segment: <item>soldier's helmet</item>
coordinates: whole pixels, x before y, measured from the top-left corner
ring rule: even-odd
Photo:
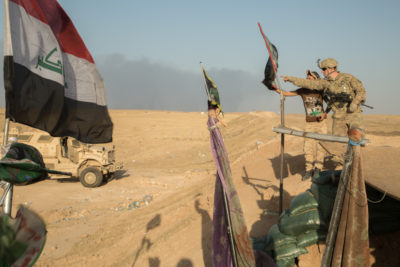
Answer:
[[[323,60],[319,63],[319,67],[320,69],[327,68],[337,68],[338,64],[337,60],[336,60],[333,58],[328,58]]]

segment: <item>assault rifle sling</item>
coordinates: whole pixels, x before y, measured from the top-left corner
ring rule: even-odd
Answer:
[[[334,93],[329,91],[325,91],[324,94],[324,98],[328,104],[328,106],[330,106],[337,102],[339,103],[337,107],[340,108],[342,108],[345,104],[349,105],[353,100],[350,94],[344,93],[346,92]],[[373,107],[365,104],[362,101],[361,105],[371,109],[373,109]]]

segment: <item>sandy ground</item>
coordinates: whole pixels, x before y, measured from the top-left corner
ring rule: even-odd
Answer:
[[[97,188],[85,188],[76,179],[54,178],[25,186],[16,186],[14,190],[13,213],[21,203],[36,211],[46,221],[48,233],[46,246],[36,266],[179,266],[211,266],[211,233],[215,167],[210,150],[209,135],[206,125],[207,115],[199,112],[193,113],[156,111],[111,110],[111,115],[115,126],[114,137],[118,160],[124,162],[124,169],[116,174],[115,178]],[[234,181],[239,194],[250,236],[257,237],[267,234],[270,226],[276,223],[279,199],[280,136],[270,130],[281,121],[279,115],[268,112],[232,113],[224,115],[229,127],[222,129],[232,168]],[[367,147],[379,157],[385,157],[383,147],[397,150],[400,146],[400,116],[369,115],[364,119],[370,143]],[[304,160],[301,137],[287,136],[285,147],[284,209],[293,197],[309,188],[310,181],[301,182],[301,177],[304,171]],[[372,262],[379,261],[375,266],[393,266],[386,256],[378,256],[377,250],[385,250],[388,255],[398,255],[400,235],[389,235],[383,239],[393,239],[389,244],[381,239],[371,244]],[[317,266],[323,252],[323,245],[309,247],[309,254],[300,257],[300,266]],[[304,115],[286,115],[286,126],[302,130]],[[134,201],[140,201],[140,208],[129,209]],[[151,195],[151,201],[147,205],[143,199]],[[398,171],[392,175],[399,175]]]

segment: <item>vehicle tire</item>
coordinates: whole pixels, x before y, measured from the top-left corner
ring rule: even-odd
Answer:
[[[101,185],[103,181],[103,177],[102,173],[100,169],[96,167],[86,167],[81,173],[79,179],[80,177],[80,182],[86,187],[92,188],[97,187]]]

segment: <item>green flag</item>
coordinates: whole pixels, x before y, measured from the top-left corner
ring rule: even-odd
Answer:
[[[206,90],[208,98],[208,108],[219,108],[221,112],[222,114],[223,112],[220,105],[220,99],[217,87],[213,80],[209,77],[205,70],[203,66],[202,65],[202,69],[205,81]]]

